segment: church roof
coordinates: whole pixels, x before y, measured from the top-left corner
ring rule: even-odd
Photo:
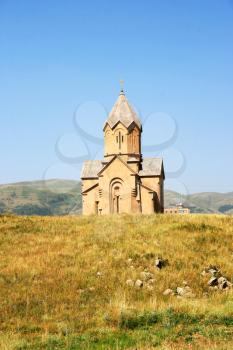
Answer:
[[[131,106],[126,98],[124,93],[123,90],[122,90],[110,113],[106,122],[105,125],[108,124],[113,129],[116,125],[119,121],[120,122],[127,128],[129,128],[133,122],[141,129],[141,123],[136,113]]]
[[[139,172],[139,176],[159,176],[162,174],[164,177],[163,162],[162,158],[144,158],[142,162],[142,168]],[[101,160],[88,160],[84,162],[81,174],[81,179],[88,178],[98,178],[98,175],[101,170],[105,167],[110,164],[111,160],[116,157],[114,157],[106,163],[102,163],[104,162]]]
[[[163,172],[163,162],[162,158],[144,158],[142,162],[142,170],[139,171],[139,176],[160,176]]]
[[[105,164],[101,170],[99,171],[98,176],[108,167],[109,167],[114,160],[117,159],[125,165],[130,171],[131,172],[134,174],[136,174],[134,170],[120,157],[120,156],[116,155],[114,156],[110,159],[108,163],[105,163]]]
[[[104,166],[101,160],[88,160],[84,162],[83,167],[81,173],[81,178],[98,178],[98,175],[97,175],[99,172],[103,167]]]

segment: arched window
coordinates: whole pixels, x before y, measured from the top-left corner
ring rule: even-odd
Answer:
[[[122,144],[124,141],[124,136],[123,136],[121,131],[118,131],[118,134],[116,136],[116,143],[118,143],[118,147],[120,151],[121,149]]]

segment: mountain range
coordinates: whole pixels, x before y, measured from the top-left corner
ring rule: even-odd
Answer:
[[[81,185],[81,181],[69,180],[52,179],[44,181],[21,182],[12,184],[0,185],[0,214],[9,213],[17,215],[63,215],[82,214]],[[188,195],[184,195],[170,190],[165,190],[165,207],[170,207],[182,202],[184,206],[189,207],[192,213],[213,213],[233,215],[233,192],[223,193],[209,192],[197,193]]]

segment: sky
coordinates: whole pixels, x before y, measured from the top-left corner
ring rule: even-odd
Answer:
[[[119,81],[123,79],[126,96],[137,111],[143,123],[142,149],[144,157],[163,157],[166,175],[165,188],[187,193],[202,192],[233,192],[233,0],[127,0],[109,1],[105,0],[91,1],[54,0],[28,1],[0,0],[0,184],[6,183],[56,178],[79,179],[83,159],[103,158],[102,131],[103,125],[120,91]]]

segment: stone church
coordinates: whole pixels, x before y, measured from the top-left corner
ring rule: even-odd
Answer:
[[[81,175],[82,185],[83,215],[94,214],[131,213],[140,213],[147,214],[164,212],[164,181],[165,177],[164,173],[163,162],[161,158],[144,158],[141,152],[141,141],[142,125],[137,115],[126,98],[124,91],[122,90],[108,117],[103,128],[104,136],[104,158],[101,160],[89,160],[84,162]]]

